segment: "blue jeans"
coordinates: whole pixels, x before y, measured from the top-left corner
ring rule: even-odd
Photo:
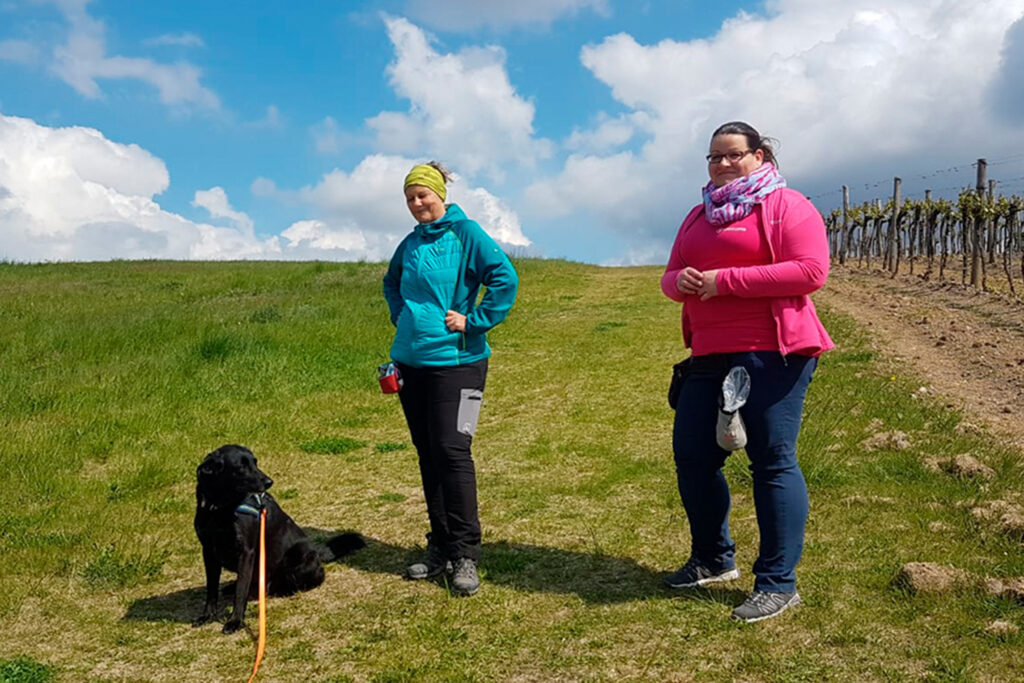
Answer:
[[[740,410],[749,439],[746,448],[753,479],[754,501],[760,536],[759,556],[753,567],[756,591],[793,592],[796,584],[795,567],[800,559],[809,504],[806,483],[797,461],[796,450],[804,399],[818,360],[793,354],[783,357],[779,352],[745,352],[694,357],[677,402],[673,436],[673,446],[679,491],[691,530],[691,555],[711,569],[723,571],[734,567],[735,546],[729,531],[730,493],[722,469],[729,452],[718,447],[715,435],[719,396],[723,379],[731,366],[745,366],[751,378],[751,391],[746,405]]]

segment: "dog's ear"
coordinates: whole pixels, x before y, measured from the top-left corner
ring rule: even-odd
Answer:
[[[197,470],[197,474],[202,475],[214,475],[219,473],[223,470],[224,466],[223,458],[216,452],[215,452],[208,455],[200,465]]]

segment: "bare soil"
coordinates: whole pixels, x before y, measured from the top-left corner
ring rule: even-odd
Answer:
[[[1024,451],[1024,303],[1007,295],[981,292],[958,284],[925,280],[922,276],[901,275],[894,278],[882,271],[833,266],[827,285],[814,296],[818,304],[851,317],[874,332],[872,344],[898,369],[921,378],[924,383],[922,392],[938,396],[950,406],[960,409],[970,422],[984,426]]]

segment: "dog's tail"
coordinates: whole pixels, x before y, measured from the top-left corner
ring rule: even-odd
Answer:
[[[359,533],[349,532],[336,535],[324,541],[320,553],[321,562],[332,562],[345,555],[349,554],[366,546],[366,542]]]

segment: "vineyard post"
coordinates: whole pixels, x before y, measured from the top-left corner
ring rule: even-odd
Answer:
[[[1011,216],[1014,210],[1013,202],[1004,197],[1000,200],[995,220],[998,228],[999,223],[1002,218],[1002,237],[1000,244],[1003,251],[1002,257],[1004,272],[1007,277],[1011,296],[1018,298],[1014,282],[1013,265],[1013,249],[1014,245],[1013,234],[1011,227]]]
[[[873,238],[873,254],[880,257],[883,255],[882,242],[882,222],[881,218],[882,206],[881,200],[876,198],[875,203]]]
[[[981,263],[981,231],[982,219],[979,211],[973,218],[972,232],[970,286],[978,287],[979,279]],[[977,163],[977,177],[976,190],[978,198],[983,201],[986,188],[987,162],[984,158],[978,158]]]
[[[930,276],[934,267],[935,247],[935,219],[933,209],[931,205],[932,201],[932,193],[931,189],[925,189],[925,232],[924,243],[928,264],[926,273],[926,277]]]
[[[849,246],[850,240],[849,209],[849,188],[845,184],[842,188],[843,194],[842,225],[842,234],[839,258],[840,265],[845,265],[847,256],[847,250]]]
[[[860,267],[864,264],[865,257],[867,261],[866,267],[870,267],[870,258],[866,255],[868,247],[870,243],[870,233],[869,229],[870,213],[868,209],[868,204],[866,201],[862,206],[858,217],[859,231],[857,231],[859,239],[857,243],[857,266]]]
[[[988,237],[988,264],[995,264],[995,254],[997,246],[998,233],[998,221],[991,211],[994,206],[994,198],[996,182],[994,179],[988,179],[987,192],[988,206],[990,210],[986,218],[986,230]]]
[[[901,253],[901,239],[898,239],[897,232],[899,228],[900,218],[901,186],[901,178],[894,177],[893,204],[889,230],[887,251],[889,256],[891,269],[893,277],[898,273]]]
[[[1019,245],[1021,248],[1021,271],[1022,281],[1024,281],[1024,234],[1021,233],[1020,213],[1024,207],[1017,198],[1011,200],[1012,204],[1010,212],[1010,229],[1011,235],[1016,236],[1013,238],[1019,240]]]

